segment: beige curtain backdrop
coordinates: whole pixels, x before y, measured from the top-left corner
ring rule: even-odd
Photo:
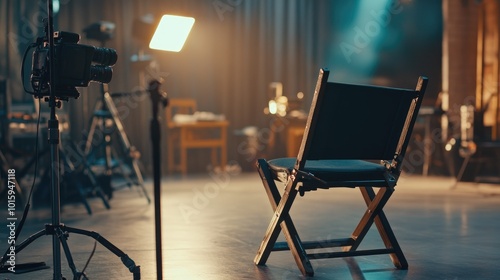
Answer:
[[[354,20],[356,15],[370,1],[312,0],[253,1],[249,0],[185,0],[179,1],[157,0],[59,0],[60,7],[56,19],[57,29],[82,34],[80,43],[95,45],[100,43],[83,37],[82,30],[93,22],[108,21],[116,24],[115,36],[104,45],[117,50],[119,59],[114,68],[113,78],[109,86],[111,92],[133,92],[144,87],[150,79],[164,78],[163,89],[172,97],[187,97],[197,99],[200,110],[224,114],[230,122],[229,139],[229,160],[238,159],[237,142],[241,140],[233,135],[233,131],[248,126],[256,126],[262,131],[269,126],[269,119],[262,113],[268,102],[269,83],[283,82],[285,95],[292,97],[301,91],[305,93],[304,109],[309,105],[319,67],[330,67],[334,79],[355,82],[371,82],[370,77],[391,76],[389,80],[394,85],[413,86],[417,76],[423,73],[431,76],[430,91],[438,92],[440,72],[440,4],[434,1],[389,1],[375,11],[390,13],[391,5],[402,5],[401,13],[395,14],[385,23],[379,23],[380,31],[368,47],[380,53],[369,61],[385,59],[392,64],[397,60],[403,65],[397,69],[383,67],[383,63],[369,65],[371,70],[364,73],[360,70],[368,61],[354,53],[351,64],[339,46],[343,43],[355,44],[355,27],[365,28],[372,18]],[[45,0],[0,0],[0,29],[5,36],[0,37],[0,75],[9,79],[9,91],[15,100],[28,101],[32,97],[22,91],[20,73],[21,57],[27,45],[42,33],[41,19],[46,16]],[[131,30],[134,19],[151,13],[157,19],[165,13],[195,17],[196,22],[183,50],[179,54],[150,50],[133,37]],[[151,104],[148,94],[131,96],[115,100],[131,143],[141,151],[145,168],[150,169],[150,153],[149,122],[151,118]],[[64,106],[71,122],[71,136],[75,142],[81,142],[88,130],[95,102],[100,95],[99,86],[93,83],[89,88],[83,88],[79,99],[70,101]],[[426,9],[427,23],[420,32],[390,40],[383,32],[404,34],[404,28],[418,31],[423,23],[418,13]],[[155,66],[139,65],[130,59],[141,50],[154,58]],[[416,53],[401,55],[401,46]],[[418,54],[435,61],[416,58]],[[428,29],[429,24],[436,26],[437,31]],[[366,54],[368,49],[360,48],[360,54]],[[400,44],[398,40],[409,41],[406,45]],[[429,44],[429,38],[438,43]]]

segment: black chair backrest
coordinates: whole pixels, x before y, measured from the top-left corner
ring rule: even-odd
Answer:
[[[327,82],[330,70],[322,69],[319,76],[298,158],[298,163],[303,160],[342,159],[391,160],[398,156],[403,156],[421,103],[427,82],[427,78],[421,76],[415,90],[363,85],[356,85]]]

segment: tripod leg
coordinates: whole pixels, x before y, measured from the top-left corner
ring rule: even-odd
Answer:
[[[44,229],[30,236],[25,240],[15,247],[15,251],[16,255],[18,253],[34,241],[40,237],[48,234],[46,229]],[[0,260],[0,267],[3,267],[8,258],[7,257],[9,252],[9,248],[4,254]]]
[[[86,144],[85,149],[85,154],[87,157],[90,152],[93,140],[95,131],[97,126],[99,122],[99,118],[97,116],[93,116],[92,118],[91,125],[89,132],[87,136]],[[97,102],[94,111],[96,111],[102,107],[102,102]]]
[[[147,200],[149,205],[151,202],[151,198],[150,198],[148,193],[144,186],[144,181],[137,162],[136,160],[132,160],[131,164],[133,165],[131,166],[133,171],[136,175],[137,181],[132,180],[132,179],[122,168],[122,173],[124,177],[128,182],[127,186],[137,186],[140,188],[139,192],[142,196],[143,194]]]
[[[132,162],[133,168],[137,177],[138,183],[138,185],[140,186],[149,204],[151,201],[151,200],[147,191],[144,186],[144,181],[140,170],[136,159],[135,158]]]
[[[109,111],[110,111],[111,115],[116,127],[125,151],[124,152],[128,160],[130,160],[132,167],[133,174],[136,175],[137,183],[141,188],[147,199],[148,203],[152,202],[143,184],[143,179],[142,174],[137,163],[137,159],[132,157],[130,154],[132,147],[130,143],[122,122],[118,115],[118,111],[111,96],[106,91],[104,95],[104,100]]]
[[[74,279],[81,279],[81,276],[85,277],[86,280],[86,276],[81,272],[78,271],[76,267],[73,259],[67,242],[68,234],[62,231],[61,227],[65,227],[63,226],[56,228],[54,234],[56,234],[60,241],[62,246],[69,266],[73,274]]]
[[[44,269],[50,268],[43,262],[30,262],[22,264],[15,263],[16,272],[27,272]],[[12,254],[9,247],[2,258],[0,260],[0,273],[8,272],[12,266],[9,262],[10,258],[9,254]],[[16,255],[24,248],[32,242],[38,238],[46,234],[45,230],[43,230],[31,236],[30,235],[30,240],[23,241],[23,246],[18,245],[14,251]],[[6,266],[7,263],[10,266]]]
[[[133,260],[126,254],[113,244],[96,232],[92,231],[89,231],[77,228],[67,227],[63,225],[61,228],[68,232],[73,233],[79,234],[91,237],[117,256],[121,259],[122,263],[128,268],[131,273],[133,273],[134,279],[140,279],[140,266],[137,266]]]

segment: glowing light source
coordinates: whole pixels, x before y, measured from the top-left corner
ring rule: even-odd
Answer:
[[[58,0],[54,0],[52,1],[53,5],[53,11],[56,15],[59,12],[60,8],[60,1]]]
[[[275,100],[270,100],[268,104],[269,113],[272,114],[276,114],[277,112],[277,104]]]
[[[163,15],[153,36],[150,42],[149,47],[153,49],[168,51],[179,52],[182,48],[196,19],[191,17],[187,17],[170,15]]]

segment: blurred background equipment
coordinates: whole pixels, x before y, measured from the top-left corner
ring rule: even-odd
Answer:
[[[208,112],[201,112],[197,111],[197,104],[196,100],[187,98],[170,98],[169,105],[165,113],[168,132],[167,140],[168,158],[168,167],[170,172],[177,171],[186,176],[188,170],[188,150],[197,149],[209,149],[212,167],[222,171],[227,166],[227,128],[229,124],[224,115],[219,115]]]
[[[283,83],[279,82],[270,82],[268,89],[268,96],[269,100],[268,105],[264,110],[264,114],[270,118],[270,123],[269,127],[270,131],[269,139],[267,145],[268,156],[277,156],[285,154],[289,157],[293,157],[300,145],[304,131],[307,115],[303,108],[304,104],[304,92],[298,92],[294,98],[288,98],[283,92]],[[283,141],[285,145],[282,145]]]
[[[129,187],[137,185],[149,204],[151,200],[147,191],[144,186],[144,180],[139,165],[140,152],[135,147],[131,145],[113,100],[109,92],[108,84],[102,82],[101,87],[101,98],[97,100],[92,118],[89,132],[86,140],[84,152],[87,159],[100,175],[100,181],[102,185],[106,186],[108,198],[112,196],[111,189],[112,191],[111,183],[113,175],[118,174],[125,179],[124,185]],[[84,29],[85,34],[88,39],[98,40],[103,50],[106,42],[112,38],[115,27],[113,23],[102,21],[90,25]],[[113,143],[113,138],[118,138],[120,143]]]

